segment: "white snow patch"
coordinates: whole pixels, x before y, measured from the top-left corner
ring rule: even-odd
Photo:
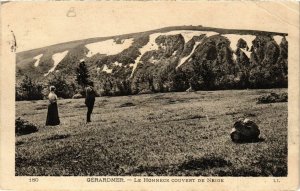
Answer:
[[[101,69],[102,68],[98,67],[96,69],[97,74],[99,75],[101,70]]]
[[[163,44],[158,45],[161,47],[159,48],[166,49],[166,46]]]
[[[204,34],[207,36],[205,37],[210,37],[210,36],[219,34],[219,33],[212,31],[203,31],[187,30],[174,30],[176,31],[165,32],[167,33],[162,33],[159,35],[172,35],[181,34],[183,37],[185,41],[185,43],[186,43],[190,40],[195,36],[199,36]]]
[[[233,59],[236,60],[237,58],[236,54],[234,52],[233,54]]]
[[[249,49],[251,49],[252,43],[252,41],[257,37],[254,35],[242,35],[242,37],[247,43],[247,47],[248,45]]]
[[[98,53],[103,54],[110,55],[114,55],[119,53],[128,48],[132,45],[133,41],[133,38],[129,38],[131,39],[125,39],[121,44],[117,44],[114,40],[115,39],[111,39],[99,42],[88,44],[84,46],[89,50],[89,51],[86,56],[88,57],[92,57],[94,55]]]
[[[196,48],[202,41],[202,40],[198,42],[195,42],[194,46],[190,54],[187,56],[181,59],[179,64],[177,65],[176,69],[182,65],[182,64],[186,62],[186,59],[187,61],[194,52]]]
[[[230,48],[234,51],[236,51],[237,47],[237,43],[240,38],[246,41],[247,45],[249,48],[250,49],[252,45],[252,41],[257,37],[254,35],[246,35],[230,34],[224,34],[226,35],[221,35],[229,39],[230,41]]]
[[[159,61],[157,60],[152,56],[149,60],[150,63],[155,64]]]
[[[109,69],[106,64],[105,64],[102,70],[102,71],[110,74],[111,72],[112,74],[112,69]]]
[[[212,31],[210,31],[206,33],[206,37],[208,37],[219,34],[219,33]]]
[[[32,58],[36,60],[36,63],[35,61],[34,65],[36,68],[39,64],[40,60],[43,55],[44,54],[39,54],[41,55],[38,55]]]
[[[54,71],[57,66],[61,61],[68,53],[68,50],[66,50],[66,51],[54,54],[53,56],[52,54],[52,58],[54,62],[54,66],[48,71],[49,72],[43,75],[46,76],[50,73]]]
[[[182,34],[184,38],[186,44],[193,36],[198,36],[202,34],[204,34],[208,37],[212,36],[213,35],[220,34],[213,31],[203,31],[185,30],[173,30],[175,31],[171,31],[163,33],[154,33],[149,35],[149,41],[146,45],[139,49],[139,51],[141,54],[136,58],[135,63],[131,66],[133,67],[132,72],[130,77],[132,77],[137,67],[137,66],[140,62],[141,57],[145,54],[143,53],[149,52],[147,51],[158,50],[159,48],[160,47],[156,44],[155,39],[161,35],[171,35]]]
[[[145,53],[149,51],[156,50],[158,50],[158,46],[155,41],[156,38],[162,34],[163,33],[156,33],[149,35],[149,41],[146,45],[139,49],[140,54],[141,53],[136,59],[134,64],[129,64],[131,65],[130,66],[132,65],[133,69],[132,70],[131,76],[129,77],[132,77],[137,67],[138,63],[139,63],[141,58],[144,54]]]
[[[290,38],[292,37],[288,36],[285,36],[286,41],[290,41]]]
[[[246,50],[247,49],[243,49],[241,48],[242,51],[246,54],[249,59],[251,55],[251,52]]]
[[[279,46],[283,38],[283,36],[277,35],[275,36],[273,36],[273,38],[276,42]]]
[[[117,66],[122,67],[123,64],[116,61],[116,62],[113,63],[113,65]]]
[[[190,40],[195,36],[199,36],[205,34],[206,36],[207,37],[208,37],[219,34],[219,33],[212,31],[195,31],[191,32],[183,32],[181,33],[185,40],[185,44],[186,43]]]
[[[236,51],[237,47],[238,46],[236,46],[239,39],[241,38],[240,35],[232,34],[228,34],[224,35],[221,35],[229,39],[230,43],[230,48],[234,51]]]

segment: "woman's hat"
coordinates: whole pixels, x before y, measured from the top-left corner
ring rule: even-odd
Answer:
[[[55,86],[50,86],[50,91],[54,91],[55,90]]]

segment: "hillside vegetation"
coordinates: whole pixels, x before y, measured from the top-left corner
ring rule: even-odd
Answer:
[[[41,83],[45,88],[53,77],[62,76],[75,94],[76,90],[75,84],[76,68],[81,60],[85,60],[92,79],[95,83],[98,93],[102,95],[124,95],[148,93],[167,92],[191,90],[245,89],[246,88],[276,88],[287,87],[288,65],[288,49],[287,34],[261,31],[235,30],[211,28],[198,26],[183,26],[181,27],[171,27],[144,32],[110,37],[89,39],[65,43],[23,52],[17,54],[17,87],[26,75]]]

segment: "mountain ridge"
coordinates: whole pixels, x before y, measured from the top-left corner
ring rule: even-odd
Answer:
[[[287,33],[279,32],[273,32],[260,30],[240,29],[226,29],[210,27],[196,26],[168,26],[170,27],[165,27],[147,31],[138,32],[123,34],[110,36],[100,37],[95,37],[84,39],[79,40],[69,41],[64,42],[50,45],[46,46],[23,51],[17,52],[17,55],[23,54],[23,53],[32,51],[36,51],[40,49],[46,48],[50,48],[52,47],[61,45],[69,43],[82,43],[83,41],[87,43],[90,42],[103,40],[112,38],[125,35],[135,35],[143,33],[148,33],[157,32],[161,30],[181,30],[181,28],[188,30],[206,30],[211,31],[215,30],[227,31],[227,32],[223,34],[229,33],[246,32],[252,33],[250,32],[257,33],[266,33],[276,35],[281,35],[288,36],[288,34]]]

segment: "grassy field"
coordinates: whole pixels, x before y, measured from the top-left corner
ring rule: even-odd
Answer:
[[[111,175],[162,176],[287,176],[287,103],[257,104],[256,97],[273,92],[279,93],[288,91],[285,89],[274,89],[272,90],[242,90],[185,92],[116,97],[98,97],[96,101],[91,124],[85,124],[86,110],[83,99],[75,100],[67,99],[58,101],[61,125],[53,127],[45,127],[48,100],[16,102],[16,117],[21,117],[40,126],[38,132],[21,136],[16,136],[16,175],[23,176],[55,175],[100,176]],[[230,140],[230,131],[235,120],[242,117],[246,117],[257,123],[261,131],[261,141],[254,143],[235,144]]]

